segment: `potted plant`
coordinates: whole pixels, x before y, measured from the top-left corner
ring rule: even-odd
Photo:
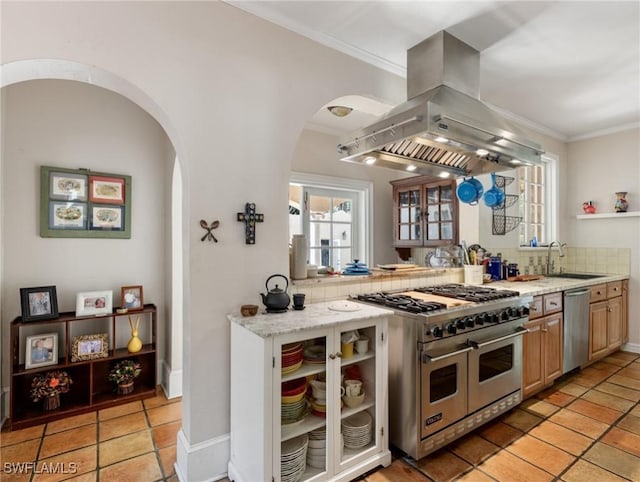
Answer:
[[[32,381],[30,393],[33,402],[43,401],[43,408],[45,411],[57,409],[60,405],[60,393],[66,393],[70,390],[70,386],[73,382],[68,373],[64,371],[57,370],[34,376]]]
[[[108,376],[109,380],[117,384],[118,394],[128,394],[134,391],[134,379],[139,376],[142,370],[142,366],[138,361],[126,359],[118,362],[115,365],[110,371]]]

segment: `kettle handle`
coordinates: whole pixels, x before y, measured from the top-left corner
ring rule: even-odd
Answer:
[[[275,277],[282,277],[284,280],[285,278],[286,284],[284,290],[286,292],[288,288],[289,281],[287,277],[283,275],[279,274],[273,274],[275,275],[271,275],[266,281],[265,286],[268,294],[269,291],[268,284],[271,279]]]

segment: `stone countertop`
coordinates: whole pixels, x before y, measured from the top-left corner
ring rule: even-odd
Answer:
[[[292,286],[313,286],[319,283],[350,283],[348,282],[358,283],[364,281],[381,281],[406,278],[439,276],[445,273],[454,271],[458,272],[462,272],[464,268],[430,268],[422,266],[418,266],[414,268],[409,268],[392,270],[388,270],[377,268],[370,268],[370,274],[366,275],[319,275],[314,278],[309,278],[298,280],[291,279]]]
[[[395,314],[392,310],[370,306],[345,300],[307,304],[304,310],[298,311],[290,309],[283,313],[266,313],[263,307],[255,317],[244,317],[238,312],[232,313],[226,316],[230,321],[244,327],[260,337],[265,338],[312,329],[325,328],[353,321],[381,318]],[[354,309],[354,311],[336,311],[330,308]]]
[[[628,279],[629,275],[603,274],[597,278],[589,279],[575,279],[554,277],[544,278],[538,280],[522,282],[499,281],[488,284],[487,286],[498,289],[506,289],[518,291],[522,295],[533,296],[540,295],[584,287],[587,287],[620,280]]]

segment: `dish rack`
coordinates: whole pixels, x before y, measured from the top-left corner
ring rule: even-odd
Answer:
[[[514,205],[519,198],[519,195],[505,194],[504,199],[502,203],[492,209],[492,235],[504,235],[518,227],[523,218],[520,217],[506,215],[506,209]],[[511,177],[496,175],[495,186],[504,192],[506,191],[506,186],[510,185],[516,178]]]

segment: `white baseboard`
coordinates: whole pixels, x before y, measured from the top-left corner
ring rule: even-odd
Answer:
[[[227,476],[227,470],[230,453],[230,434],[226,434],[206,441],[191,445],[184,434],[181,428],[178,433],[176,460],[175,468],[176,474],[181,482],[204,482],[220,480]]]
[[[170,399],[182,396],[182,382],[183,370],[171,370],[171,368],[163,359],[162,364],[162,386],[167,398]]]
[[[626,344],[622,346],[622,350],[634,353],[639,353],[640,355],[640,344],[632,343],[626,343]]]

